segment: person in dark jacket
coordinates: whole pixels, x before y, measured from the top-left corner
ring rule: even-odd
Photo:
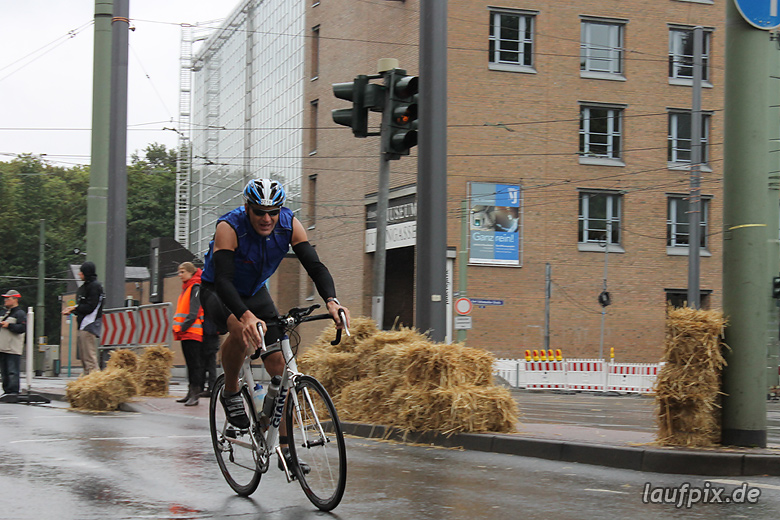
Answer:
[[[2,377],[3,397],[18,395],[20,387],[20,374],[21,356],[23,352],[27,318],[27,313],[19,306],[20,292],[11,290],[2,295],[6,311],[0,318],[0,373]],[[3,402],[14,402],[7,400]]]
[[[81,265],[79,275],[83,283],[77,290],[76,299],[76,305],[66,307],[61,313],[67,315],[72,313],[76,315],[79,330],[77,336],[77,350],[83,366],[83,374],[88,374],[99,369],[97,359],[97,346],[102,330],[102,309],[105,296],[102,285],[97,281],[96,267],[93,262],[88,261]]]

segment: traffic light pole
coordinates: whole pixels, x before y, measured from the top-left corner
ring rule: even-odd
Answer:
[[[388,129],[392,120],[391,101],[391,89],[393,78],[393,71],[384,71],[385,93],[384,109],[382,113],[382,121],[380,145],[380,159],[377,198],[376,213],[376,245],[374,257],[373,276],[372,317],[380,329],[384,329],[384,305],[386,262],[386,236],[389,190],[389,155],[390,133]]]

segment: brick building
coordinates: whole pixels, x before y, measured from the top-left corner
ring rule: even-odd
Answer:
[[[468,202],[468,297],[483,301],[472,310],[473,328],[467,332],[467,345],[487,349],[502,357],[522,357],[524,349],[542,348],[545,334],[545,302],[548,263],[550,295],[549,345],[570,357],[594,357],[613,348],[621,361],[655,361],[660,357],[667,302],[681,303],[687,288],[688,245],[687,200],[691,144],[692,27],[705,27],[703,126],[701,290],[703,306],[717,309],[721,305],[722,125],[724,42],[724,5],[722,0],[598,1],[508,0],[501,3],[449,2],[448,27],[448,141],[447,245],[454,251],[461,249],[461,201]],[[305,51],[302,210],[300,216],[320,254],[335,276],[341,299],[356,314],[371,315],[373,253],[366,246],[366,231],[372,224],[379,164],[379,138],[355,139],[347,128],[333,124],[329,111],[348,106],[333,96],[331,84],[374,73],[379,58],[396,58],[409,74],[418,74],[419,0],[379,1],[315,0],[305,6]],[[417,162],[415,154],[391,163],[391,208],[398,219],[398,241],[388,245],[385,323],[413,324],[414,248],[406,239],[413,226]],[[603,315],[598,299],[606,280],[612,303]],[[300,274],[299,298],[312,294],[311,284]],[[371,114],[370,128],[378,128],[378,114]]]

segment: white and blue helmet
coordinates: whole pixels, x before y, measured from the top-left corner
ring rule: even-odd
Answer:
[[[252,179],[246,186],[243,193],[245,202],[262,206],[282,206],[286,199],[286,194],[284,189],[279,182],[266,178]]]

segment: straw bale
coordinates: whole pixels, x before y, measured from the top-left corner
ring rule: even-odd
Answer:
[[[78,409],[100,411],[109,411],[116,410],[121,403],[126,402],[138,393],[138,389],[135,379],[129,370],[121,368],[107,368],[106,370],[93,372],[68,383],[66,387],[66,398],[72,407]]]
[[[106,368],[123,368],[129,370],[132,374],[137,370],[139,361],[137,354],[133,351],[129,349],[121,349],[112,351],[109,359],[106,364]]]
[[[492,375],[495,358],[491,353],[457,344],[447,345],[434,343],[414,329],[403,327],[388,331],[379,331],[373,321],[367,318],[354,318],[351,325],[352,336],[346,345],[330,346],[336,328],[330,327],[298,358],[301,369],[321,381],[332,397],[341,417],[346,420],[382,424],[409,430],[437,430],[445,432],[513,431],[518,418],[517,405],[507,390],[494,385]]]
[[[664,360],[665,364],[659,372],[656,383],[656,423],[658,428],[656,436],[659,443],[665,445],[696,447],[712,446],[720,441],[720,393],[722,368],[726,363],[722,353],[723,348],[728,348],[723,342],[723,331],[727,322],[721,312],[681,308],[675,309],[669,308],[667,318]]]
[[[164,346],[151,346],[145,348],[140,360],[137,375],[139,382],[140,390],[140,394],[144,396],[167,396],[168,392],[174,355],[172,351]]]

